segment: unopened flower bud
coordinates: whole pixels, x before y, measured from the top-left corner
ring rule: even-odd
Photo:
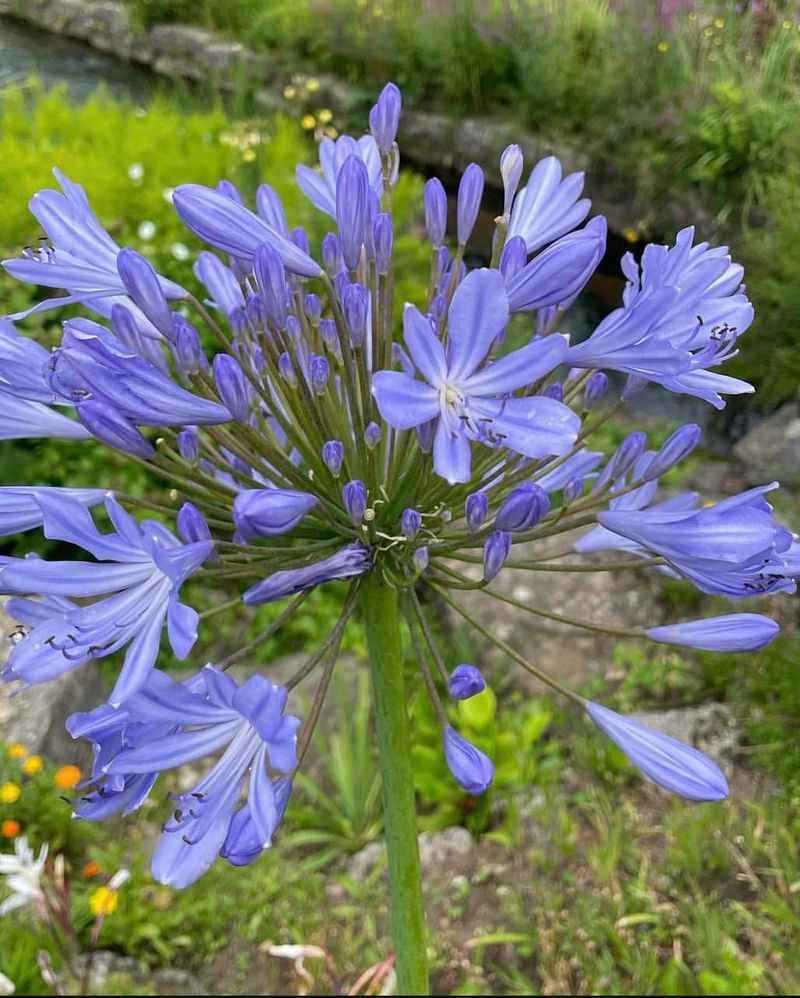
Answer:
[[[521,179],[523,168],[523,154],[519,145],[511,144],[503,151],[500,161],[500,169],[504,191],[504,202],[503,213],[506,217],[510,214],[512,203]]]
[[[609,385],[608,378],[602,371],[595,371],[588,378],[584,389],[583,402],[585,408],[590,409],[603,399],[607,392]]]
[[[463,245],[468,242],[478,216],[484,187],[484,177],[483,170],[475,163],[471,163],[463,173],[459,186],[457,204],[457,236],[459,245]]]
[[[360,525],[366,512],[368,495],[366,487],[362,481],[358,480],[351,480],[342,488],[342,498],[344,506],[348,514],[355,525]]]
[[[483,577],[486,582],[491,581],[499,572],[505,563],[510,551],[511,543],[511,533],[507,531],[497,530],[488,535],[484,545]]]
[[[178,451],[185,460],[193,464],[197,459],[199,451],[199,440],[197,432],[194,428],[188,427],[178,433],[176,440]]]
[[[697,424],[686,424],[675,431],[667,440],[653,457],[641,476],[644,481],[650,481],[660,477],[690,454],[696,447],[702,435],[702,429]]]
[[[467,793],[476,796],[486,791],[493,781],[494,775],[494,766],[490,758],[449,726],[444,730],[443,739],[445,755],[448,767],[455,780]]]
[[[408,508],[403,511],[401,518],[401,531],[408,540],[413,540],[420,531],[422,523],[422,518],[420,513],[416,509]]]
[[[488,508],[489,504],[487,495],[482,492],[476,492],[467,496],[465,503],[465,514],[467,527],[470,532],[476,532],[485,520],[488,513]]]
[[[400,91],[395,84],[390,82],[382,90],[378,100],[369,113],[369,120],[370,130],[381,154],[385,155],[391,152],[397,133],[402,105],[402,99]]]
[[[336,478],[340,473],[344,458],[344,447],[340,440],[329,440],[323,445],[322,452],[322,458],[326,466]]]
[[[422,546],[413,551],[412,559],[415,572],[418,575],[422,574],[427,568],[429,563],[429,551],[427,546]]]
[[[448,693],[453,700],[466,700],[483,691],[485,687],[485,682],[481,672],[476,666],[469,664],[460,664],[453,669],[448,681]]]
[[[235,420],[243,424],[247,422],[250,411],[250,387],[245,377],[240,364],[235,358],[227,354],[217,354],[214,359],[213,366],[214,379],[220,398]]]
[[[501,531],[509,531],[518,532],[528,530],[540,521],[550,510],[550,500],[548,494],[539,486],[534,483],[526,482],[513,489],[501,505],[496,518],[496,528]]]
[[[380,442],[382,434],[380,426],[372,420],[367,425],[364,432],[364,440],[367,448],[372,449]]]
[[[441,181],[437,178],[433,178],[426,182],[424,190],[424,210],[426,227],[429,239],[435,248],[441,246],[445,236],[447,221],[447,196]]]

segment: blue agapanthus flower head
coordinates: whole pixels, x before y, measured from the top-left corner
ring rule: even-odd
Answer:
[[[322,139],[318,167],[297,166],[297,183],[330,230],[318,244],[288,218],[274,187],[264,183],[254,193],[254,205],[226,179],[214,187],[175,182],[174,206],[181,220],[205,245],[194,264],[195,287],[183,289],[132,248],[119,248],[94,214],[82,187],[55,171],[61,190],[40,191],[30,205],[46,236],[40,249],[4,263],[11,275],[67,294],[41,301],[30,312],[77,304],[91,315],[69,317],[52,351],[25,335],[24,312],[0,321],[0,439],[53,437],[73,447],[102,444],[153,473],[137,496],[108,490],[114,481],[73,482],[62,490],[30,482],[0,489],[0,536],[37,528],[59,545],[54,559],[36,556],[0,558],[0,592],[11,597],[5,608],[18,622],[3,676],[27,685],[52,679],[92,659],[119,654],[120,672],[109,701],[72,717],[69,731],[94,745],[92,782],[75,804],[77,815],[91,821],[139,808],[164,770],[213,757],[194,787],[177,797],[154,854],[155,876],[176,887],[193,882],[218,855],[238,866],[251,862],[269,846],[282,818],[322,700],[303,724],[286,712],[288,691],[318,669],[323,697],[347,626],[368,587],[378,584],[403,614],[426,690],[441,724],[443,757],[464,794],[481,794],[493,784],[494,762],[458,731],[454,702],[482,696],[493,677],[478,664],[457,663],[429,624],[427,603],[446,603],[506,656],[575,700],[652,781],[691,800],[719,800],[728,788],[718,768],[696,750],[582,698],[475,619],[460,597],[466,588],[508,602],[494,583],[506,570],[619,572],[618,586],[631,567],[685,578],[704,593],[736,600],[794,591],[800,568],[800,543],[774,516],[766,485],[709,505],[697,494],[663,489],[661,479],[699,444],[700,429],[687,424],[656,447],[637,429],[609,452],[593,433],[607,419],[620,372],[625,378],[618,405],[644,387],[692,395],[714,406],[751,387],[719,371],[753,321],[740,266],[684,228],[671,246],[648,245],[638,262],[627,254],[620,265],[628,284],[620,304],[579,343],[562,333],[564,313],[586,286],[607,249],[607,224],[583,195],[584,179],[550,156],[533,165],[527,181],[520,146],[504,149],[494,179],[473,162],[457,183],[455,225],[449,232],[447,192],[438,178],[427,181],[419,207],[431,247],[429,280],[409,302],[397,302],[397,239],[408,223],[392,213],[402,96],[389,83],[369,115],[370,134]],[[238,683],[225,671],[234,661],[259,658],[251,641],[178,683],[160,668],[165,641],[177,657],[203,665],[215,614],[248,615],[256,604],[284,602],[263,640],[285,624],[318,585],[341,597],[341,613],[330,633],[282,688],[258,671]],[[642,620],[626,637],[708,651],[747,652],[766,646],[779,628],[767,615],[747,611],[681,621]],[[504,190],[490,258],[471,270],[465,262],[488,180]],[[607,624],[537,606],[534,585],[530,602],[511,601],[523,611],[587,630]],[[556,556],[536,542],[565,532],[570,546]],[[191,605],[206,584],[217,603],[199,615]]]

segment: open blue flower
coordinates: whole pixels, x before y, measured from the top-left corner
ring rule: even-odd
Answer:
[[[248,862],[269,846],[289,797],[284,783],[277,787],[270,773],[289,774],[297,767],[296,736],[299,720],[284,713],[288,693],[262,676],[252,676],[239,686],[231,677],[209,665],[188,684],[179,684],[158,671],[151,674],[145,686],[118,710],[104,706],[90,714],[71,717],[69,728],[73,736],[90,737],[95,744],[94,777],[99,787],[77,804],[77,815],[92,819],[140,805],[160,772],[222,752],[210,770],[192,789],[180,795],[155,850],[152,862],[153,875],[163,883],[179,888],[188,886],[202,875],[225,846],[231,862]],[[247,784],[247,802],[237,811],[245,780]]]
[[[185,658],[196,641],[198,614],[178,599],[182,582],[206,560],[214,548],[211,540],[184,544],[155,520],[138,523],[109,495],[105,507],[115,529],[113,533],[101,534],[83,503],[67,494],[54,495],[44,492],[37,495],[46,537],[77,545],[92,554],[98,561],[48,561],[38,558],[9,558],[0,570],[0,593],[19,595],[34,595],[57,599],[49,615],[13,647],[2,673],[5,679],[20,679],[31,685],[54,677],[90,657],[103,657],[127,646],[123,667],[110,700],[115,705],[143,686],[158,657],[161,633],[166,619],[170,645],[178,658]],[[83,606],[70,602],[69,598],[99,597],[103,598]],[[11,600],[7,608],[13,615],[15,601]]]
[[[427,318],[409,304],[404,311],[404,337],[410,356],[425,381],[416,380],[404,372],[380,371],[373,378],[373,391],[382,417],[394,428],[408,429],[437,419],[433,453],[435,471],[451,483],[469,481],[471,466],[471,441],[479,441],[491,447],[503,446],[532,459],[567,453],[576,439],[580,424],[579,417],[563,404],[545,396],[512,396],[513,391],[526,387],[553,370],[563,360],[567,347],[559,335],[538,339],[492,363],[479,367],[508,321],[508,306],[502,274],[483,268],[467,275],[455,292],[448,314],[449,335],[447,348],[440,342]]]

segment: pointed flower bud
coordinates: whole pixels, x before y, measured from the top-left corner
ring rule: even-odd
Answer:
[[[429,563],[429,550],[427,546],[422,546],[414,550],[412,557],[412,560],[415,572],[418,575],[422,574],[427,568]]]
[[[541,394],[546,397],[551,398],[563,403],[564,394],[563,385],[558,382],[554,382],[546,387]]]
[[[484,543],[483,577],[486,582],[490,581],[497,575],[504,564],[509,554],[511,545],[511,533],[503,530],[496,530],[489,535]]]
[[[584,488],[584,479],[581,477],[575,477],[568,480],[563,489],[563,498],[565,503],[569,503],[574,501],[582,495]]]
[[[501,252],[499,268],[508,283],[525,267],[527,259],[527,248],[524,239],[518,236],[514,236],[506,241]]]
[[[382,434],[380,426],[372,420],[367,425],[364,432],[364,440],[368,449],[372,449],[380,442]]]
[[[430,241],[434,247],[441,247],[445,236],[447,222],[447,196],[444,188],[440,180],[434,177],[426,182],[423,198],[426,228]]]
[[[608,390],[609,384],[608,378],[602,371],[595,371],[589,377],[585,386],[583,399],[585,408],[590,409],[597,405],[605,396]]]
[[[344,458],[344,447],[341,441],[337,440],[329,440],[323,445],[322,452],[322,459],[326,466],[336,478],[339,475],[341,470]]]
[[[372,108],[369,114],[369,120],[370,130],[381,154],[385,155],[391,152],[397,133],[402,104],[401,92],[395,84],[390,82],[382,90],[377,102]]]
[[[331,374],[330,364],[326,357],[319,355],[314,355],[311,359],[309,368],[312,385],[315,392],[319,395],[324,394]]]
[[[298,384],[298,379],[292,359],[288,352],[283,352],[279,357],[277,366],[280,374],[284,381],[293,388],[297,388]]]
[[[306,315],[310,322],[314,325],[319,322],[321,314],[321,300],[318,294],[310,293],[304,297],[304,310]]]
[[[626,436],[619,446],[609,462],[610,470],[609,477],[614,480],[623,476],[631,469],[641,456],[647,443],[647,435],[641,431],[634,431]]]
[[[500,169],[504,192],[504,202],[503,213],[506,217],[510,214],[512,203],[518,188],[523,169],[523,154],[519,145],[511,144],[503,151],[500,161]]]
[[[178,433],[176,441],[179,453],[188,462],[193,463],[197,461],[199,450],[199,440],[197,432],[194,428],[188,427]]]
[[[369,295],[365,287],[357,283],[347,285],[342,294],[342,309],[352,344],[357,348],[362,346],[366,335],[369,300]]]
[[[650,481],[660,477],[690,454],[695,449],[702,435],[702,429],[697,424],[686,424],[675,431],[653,457],[641,476],[644,481]]]
[[[484,183],[484,175],[482,169],[475,163],[471,163],[464,172],[459,185],[457,205],[457,238],[460,245],[466,244],[471,236],[479,211],[483,193]]]
[[[181,538],[187,543],[211,540],[211,531],[204,517],[194,504],[187,502],[180,509],[176,518],[176,525]]]
[[[274,248],[265,242],[256,247],[254,255],[254,271],[267,317],[278,329],[284,329],[286,321],[286,278],[284,266],[280,256]]]
[[[343,259],[347,268],[353,271],[358,265],[364,239],[367,213],[367,196],[369,188],[369,178],[366,166],[360,156],[350,155],[345,161],[338,175],[336,186],[336,215]]]
[[[372,552],[368,546],[360,543],[353,543],[345,546],[330,557],[298,569],[283,570],[272,574],[245,592],[242,598],[245,605],[258,605],[287,597],[326,582],[359,576],[372,569]]]
[[[496,518],[496,528],[501,531],[512,531],[517,532],[529,529],[541,520],[550,511],[550,500],[548,494],[539,486],[534,483],[526,482],[513,489],[501,505]]]
[[[365,485],[361,480],[351,480],[342,488],[342,498],[344,506],[348,514],[355,525],[359,525],[362,522],[367,506],[368,493]]]
[[[161,286],[159,278],[151,263],[143,256],[130,248],[123,248],[117,256],[117,269],[121,279],[132,300],[162,335],[169,337],[172,332],[172,314]]]
[[[587,711],[594,722],[628,757],[644,774],[664,789],[693,801],[718,801],[728,796],[729,790],[726,779],[715,763],[696,749],[640,723],[625,717],[597,703],[588,702]]]
[[[176,313],[173,317],[173,332],[172,347],[178,369],[180,373],[186,376],[208,370],[209,363],[196,328],[180,314]]]
[[[465,501],[465,516],[468,530],[471,532],[476,532],[485,520],[488,513],[488,508],[489,504],[487,495],[483,491],[469,494]]]
[[[448,693],[453,700],[466,700],[483,691],[485,687],[485,682],[481,672],[476,666],[469,664],[460,664],[453,669],[448,681]]]
[[[233,508],[233,518],[237,529],[244,539],[280,536],[294,528],[317,503],[316,497],[308,493],[294,490],[271,488],[247,490],[240,492],[235,498]]]
[[[214,359],[213,366],[214,380],[221,399],[236,421],[243,424],[247,422],[250,410],[250,389],[239,362],[233,357],[227,354],[217,354]]]
[[[388,274],[391,263],[393,244],[393,227],[391,215],[384,213],[380,213],[375,218],[372,224],[372,236],[377,273],[383,275]]]
[[[446,761],[451,773],[458,784],[468,793],[474,796],[484,793],[492,783],[494,776],[494,766],[490,758],[448,725],[443,732],[443,741]]]
[[[770,643],[779,633],[780,628],[777,622],[765,615],[752,613],[736,613],[652,628],[648,632],[648,637],[657,642],[709,651],[724,652],[740,652],[760,650]]]
[[[403,511],[401,518],[401,531],[408,540],[413,540],[420,531],[422,523],[422,518],[420,513],[416,509],[408,508]]]
[[[328,232],[323,238],[321,249],[325,268],[329,275],[334,276],[340,271],[342,266],[341,249],[341,245],[338,237],[333,233]]]

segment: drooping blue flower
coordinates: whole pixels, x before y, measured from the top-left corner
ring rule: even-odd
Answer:
[[[488,756],[462,736],[449,725],[443,732],[443,741],[446,761],[452,775],[459,785],[469,794],[477,796],[485,792],[494,780],[494,764]]]
[[[656,642],[709,651],[730,652],[757,651],[765,647],[776,637],[780,630],[779,623],[764,615],[751,613],[740,613],[713,617],[650,628],[647,635]]]
[[[718,801],[728,796],[729,790],[726,779],[716,764],[696,749],[596,703],[589,702],[586,709],[593,721],[628,757],[644,774],[664,789],[693,801]]]
[[[111,332],[95,322],[77,318],[65,323],[63,338],[51,361],[50,383],[58,393],[76,404],[80,415],[82,402],[105,403],[120,416],[134,424],[148,426],[199,425],[229,422],[232,415],[222,404],[194,395],[178,385],[166,374],[137,353],[123,346]]]
[[[40,191],[31,198],[30,210],[46,233],[50,243],[37,250],[29,250],[24,258],[4,260],[2,266],[15,278],[36,285],[68,291],[66,296],[48,299],[11,317],[18,318],[48,309],[76,302],[104,308],[104,314],[108,315],[112,305],[117,302],[129,302],[125,285],[117,269],[117,258],[120,248],[98,221],[81,186],[71,181],[55,168],[54,174],[63,192],[50,189]],[[162,291],[170,299],[180,299],[186,296],[185,289],[164,278],[158,278]]]
[[[588,214],[591,207],[591,200],[580,198],[584,181],[584,173],[573,173],[562,179],[562,165],[556,157],[550,156],[539,161],[531,172],[527,185],[520,190],[513,203],[508,229],[508,238],[519,236],[524,239],[529,254],[576,228]]]
[[[598,518],[602,526],[665,559],[671,567],[688,579],[703,592],[740,599],[772,592],[796,590],[796,582],[787,572],[787,558],[794,541],[792,533],[775,522],[770,504],[764,498],[765,493],[778,486],[774,484],[753,489],[698,510],[680,511],[659,509],[641,510],[615,510],[599,514]]]
[[[244,604],[255,605],[270,602],[286,597],[327,582],[358,576],[370,570],[373,564],[373,555],[371,549],[366,545],[356,542],[345,546],[330,557],[300,568],[279,571],[272,574],[246,591],[242,597]]]
[[[175,810],[163,830],[152,859],[152,874],[161,882],[177,888],[188,886],[205,872],[227,842],[229,853],[240,859],[246,841],[251,859],[269,846],[286,804],[283,791],[278,798],[270,771],[289,774],[297,767],[296,736],[299,720],[284,713],[288,693],[262,676],[252,676],[239,687],[231,677],[208,665],[191,688],[154,672],[143,690],[127,699],[118,718],[104,717],[103,757],[96,798],[122,793],[126,795],[137,779],[152,785],[153,775],[216,753],[222,753],[209,771],[193,788],[177,797]],[[245,780],[247,784],[246,820],[259,848],[241,837],[243,818],[235,819]],[[96,741],[98,734],[77,718],[71,729]],[[78,805],[77,815],[89,818],[93,797],[84,806]],[[108,727],[116,728],[117,745],[109,746]]]
[[[319,145],[320,173],[304,165],[297,165],[296,172],[298,185],[314,206],[336,220],[337,215],[336,206],[336,191],[339,174],[348,157],[355,156],[362,160],[367,169],[369,188],[378,197],[382,196],[383,186],[380,155],[377,144],[372,135],[366,135],[357,140],[344,134],[335,140],[324,137]]]
[[[405,373],[381,370],[373,378],[373,390],[381,415],[392,426],[403,430],[437,419],[434,447],[434,470],[451,483],[469,481],[471,470],[470,441],[478,441],[491,447],[503,446],[528,457],[539,458],[568,452],[579,430],[579,417],[560,402],[541,396],[514,397],[512,393],[550,372],[562,361],[566,349],[562,337],[554,336],[534,341],[495,362],[479,367],[509,318],[502,275],[492,270],[476,270],[467,275],[455,292],[448,315],[449,334],[447,351],[435,334],[429,322],[414,306],[407,306],[404,313],[405,342],[412,359],[425,381],[416,380]]]
[[[49,561],[37,558],[9,558],[0,569],[0,593],[75,598],[103,597],[91,603],[61,605],[44,621],[13,647],[2,673],[5,679],[20,679],[30,684],[50,679],[88,657],[104,657],[127,645],[124,663],[110,700],[115,705],[143,686],[157,658],[164,621],[173,652],[182,659],[190,652],[197,635],[198,613],[178,600],[181,584],[208,558],[214,548],[211,541],[183,544],[161,524],[150,520],[139,524],[109,495],[105,506],[115,532],[101,534],[84,504],[72,496],[42,492],[35,498],[41,509],[45,537],[73,544],[92,554],[97,561]]]

